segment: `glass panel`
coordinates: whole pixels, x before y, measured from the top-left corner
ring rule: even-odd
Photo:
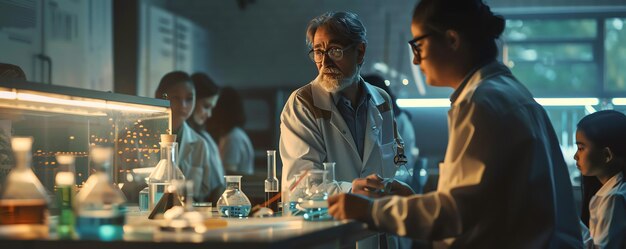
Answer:
[[[552,20],[526,20],[512,19],[506,21],[506,28],[504,33],[504,37],[509,40],[520,40],[554,38],[560,39],[567,38],[595,38],[597,33],[596,21],[593,19],[574,19]]]
[[[533,92],[536,96],[540,94],[562,94],[565,89],[569,93],[578,93],[586,95],[593,94],[589,91],[596,89],[597,70],[595,64],[591,63],[564,63],[547,65],[542,63],[513,63],[512,71],[515,76]]]
[[[606,20],[605,24],[606,30],[605,46],[606,58],[606,74],[607,90],[612,91],[622,91],[626,90],[626,70],[623,69],[626,64],[626,19],[615,18],[611,18]]]
[[[121,183],[136,180],[127,178],[127,172],[134,168],[155,166],[159,159],[159,134],[166,133],[169,128],[169,108],[160,106],[133,104],[120,101],[121,95],[79,89],[59,88],[55,86],[46,86],[55,93],[20,89],[11,87],[3,87],[0,83],[0,184],[13,165],[10,146],[7,142],[11,136],[34,136],[32,168],[43,184],[52,193],[54,189],[54,177],[59,169],[55,157],[57,153],[75,155],[76,183],[82,185],[93,171],[89,158],[89,145],[111,146],[115,148],[114,181]],[[70,92],[79,94],[106,95],[116,99],[116,101],[81,97],[70,94]],[[153,101],[152,99],[129,96],[123,96],[133,100],[139,99]],[[68,89],[68,94],[60,94]],[[24,84],[26,86],[34,85],[32,83]]]
[[[518,61],[518,60],[527,61],[540,61],[546,63],[562,60],[568,60],[589,61],[593,60],[593,49],[591,44],[568,43],[554,44],[534,44],[530,43],[528,44],[512,44],[508,46],[508,52],[509,60]]]

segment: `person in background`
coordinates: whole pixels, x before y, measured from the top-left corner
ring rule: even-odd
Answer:
[[[224,87],[221,91],[219,100],[217,102],[212,116],[207,123],[207,129],[211,135],[218,140],[220,154],[224,168],[227,174],[237,174],[250,175],[254,173],[254,152],[252,144],[249,138],[243,129],[246,119],[242,99],[235,89],[230,87]]]
[[[596,248],[621,248],[626,248],[626,184],[624,177],[626,170],[626,116],[621,112],[610,110],[606,110],[590,114],[581,119],[577,126],[576,139],[577,151],[574,157],[582,175],[596,177],[603,185],[588,202],[582,205],[588,205],[590,214],[589,219],[589,230]]]
[[[219,98],[219,88],[209,76],[203,73],[196,73],[191,76],[196,92],[196,98],[195,107],[193,113],[189,119],[187,119],[187,124],[207,142],[209,151],[208,158],[210,166],[210,185],[211,192],[209,195],[209,201],[216,203],[225,189],[224,170],[217,145],[211,136],[206,130],[205,127],[207,119],[212,116],[212,112]]]
[[[507,67],[496,60],[498,52],[496,40],[504,30],[506,20],[493,14],[488,6],[480,0],[421,0],[416,6],[413,16],[411,30],[414,38],[409,42],[414,56],[413,63],[419,66],[429,85],[454,88],[448,113],[449,135],[444,161],[439,166],[439,179],[436,191],[418,195],[390,195],[376,200],[348,193],[329,197],[329,211],[336,219],[354,219],[367,222],[372,229],[433,241],[436,247],[447,248],[582,248],[581,232],[575,209],[572,189],[566,164],[556,135],[546,111],[534,99],[531,93],[515,78]],[[384,185],[373,177],[367,177],[368,188],[382,189]]]
[[[415,131],[412,123],[411,116],[408,112],[403,110],[397,105],[395,96],[386,84],[384,79],[381,76],[373,74],[363,76],[364,81],[382,89],[390,95],[394,116],[399,134],[404,144],[405,155],[407,159],[406,167],[398,170],[395,178],[410,184],[413,189],[418,193],[422,192],[418,189],[422,186],[418,183],[414,183],[410,182],[411,176],[407,171],[414,168],[418,153],[418,150],[416,146],[416,142]],[[414,171],[414,174],[419,174],[419,171]]]
[[[197,201],[207,201],[212,191],[211,186],[216,185],[211,183],[210,173],[209,146],[204,139],[185,122],[192,115],[196,100],[196,93],[194,85],[190,77],[187,73],[179,71],[174,71],[163,76],[155,93],[155,97],[169,100],[172,113],[172,134],[177,135],[177,140],[179,147],[178,152],[178,164],[187,180],[192,180],[194,187],[194,199]]]

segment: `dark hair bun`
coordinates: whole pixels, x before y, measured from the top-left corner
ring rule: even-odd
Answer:
[[[491,39],[497,39],[501,35],[504,30],[505,26],[505,21],[503,17],[498,15],[494,15],[494,14],[490,9],[490,7],[484,4],[482,0],[477,0],[479,7],[478,15],[480,16],[479,20],[483,22],[481,26],[485,27],[484,31],[485,36]]]

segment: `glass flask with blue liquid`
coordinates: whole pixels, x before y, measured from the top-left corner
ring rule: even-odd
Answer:
[[[326,179],[327,171],[323,170],[310,170],[304,175],[305,179],[304,188],[304,197],[299,198],[298,209],[304,209],[304,220],[313,221],[329,220],[333,218],[328,213],[328,189],[326,183]]]
[[[96,172],[91,175],[85,183],[76,198],[77,202],[76,213],[77,213],[76,230],[81,240],[99,240],[106,241],[121,240],[123,237],[123,227],[125,223],[126,201],[122,192],[113,183],[111,179],[111,162],[113,151],[111,147],[101,147],[93,146],[90,151],[90,159]]]
[[[225,177],[226,185],[226,189],[217,202],[216,206],[219,211],[220,215],[224,217],[246,217],[249,215],[251,208],[251,203],[248,198],[241,190],[241,180],[242,176],[238,175],[228,175],[223,177]]]

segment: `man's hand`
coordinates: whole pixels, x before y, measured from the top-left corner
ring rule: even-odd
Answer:
[[[384,196],[383,192],[384,192],[385,185],[382,178],[375,174],[371,174],[365,178],[358,178],[352,181],[352,193],[357,194],[363,195],[369,197],[375,198],[379,197]]]
[[[359,195],[342,193],[332,196],[328,199],[329,207],[328,211],[334,218],[339,220],[348,219],[353,219],[365,222],[372,225],[372,217],[371,210],[373,202],[371,199]]]
[[[411,195],[415,193],[412,188],[403,182],[392,179],[384,179],[376,174],[372,174],[364,178],[358,178],[353,181],[352,186],[352,193],[364,195],[372,198],[376,198],[389,195],[394,195],[407,196]]]

